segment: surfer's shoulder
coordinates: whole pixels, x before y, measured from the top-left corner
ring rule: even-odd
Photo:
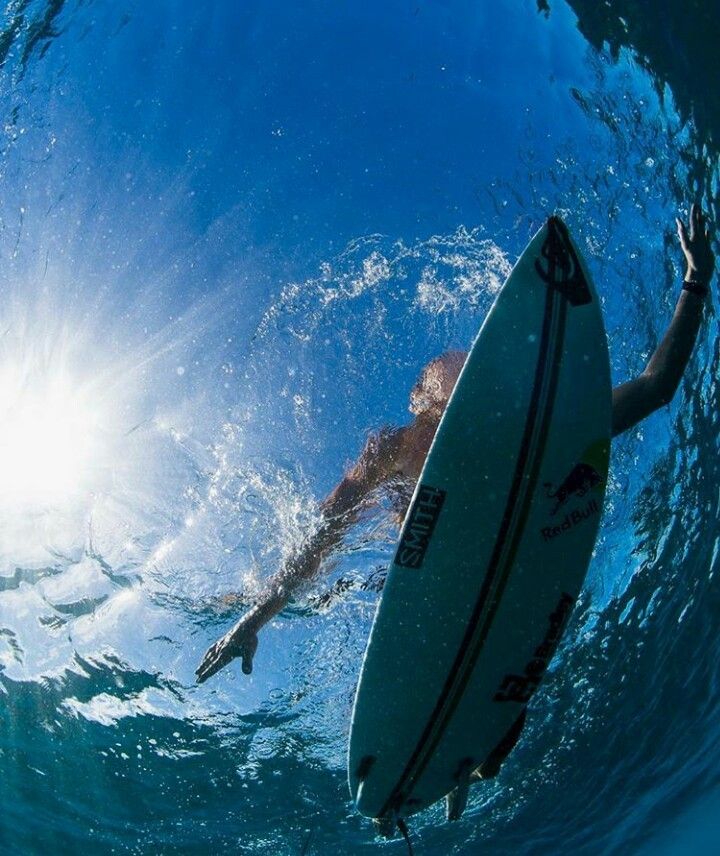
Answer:
[[[358,460],[348,473],[349,477],[375,486],[390,478],[396,474],[398,467],[397,463],[403,446],[403,429],[390,426],[385,426],[369,434]]]

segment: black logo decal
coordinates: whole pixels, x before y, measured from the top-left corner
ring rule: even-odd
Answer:
[[[408,568],[420,568],[439,516],[446,496],[446,492],[426,484],[420,484],[416,497],[408,513],[403,530],[402,537],[394,560],[396,565]]]
[[[584,509],[576,509],[565,515],[564,519],[560,522],[553,526],[543,527],[540,532],[545,542],[549,541],[573,528],[584,520],[600,512],[599,502],[595,499],[591,499]]]
[[[568,475],[556,490],[552,491],[552,484],[548,482],[544,484],[548,497],[557,501],[550,516],[555,516],[560,508],[564,506],[572,497],[583,497],[588,491],[602,483],[603,479],[596,469],[588,463],[582,462],[576,464]]]
[[[494,701],[503,702],[510,701],[522,703],[527,703],[540,682],[545,671],[557,647],[569,615],[575,601],[568,593],[563,593],[555,609],[549,616],[549,625],[544,638],[539,646],[535,649],[533,657],[526,665],[523,674],[509,674],[505,676],[494,697]]]
[[[572,306],[579,306],[592,302],[591,294],[565,226],[558,217],[550,217],[548,221],[548,234],[541,250],[541,259],[535,260],[535,268],[542,280],[565,296]]]

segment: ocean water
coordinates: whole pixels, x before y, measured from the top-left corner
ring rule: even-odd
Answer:
[[[353,692],[382,577],[397,533],[390,508],[381,506],[355,526],[322,577],[262,633],[251,678],[234,664],[200,687],[193,673],[207,645],[228,629],[317,518],[317,507],[374,428],[407,420],[407,395],[424,361],[450,347],[468,347],[513,261],[549,212],[561,212],[582,248],[602,298],[616,384],[641,372],[671,317],[683,272],[673,219],[697,199],[717,217],[720,108],[715,88],[720,17],[713,4],[510,0],[192,3],[187,0],[6,0],[0,20],[0,507],[0,852],[11,854],[350,854],[407,852],[403,840],[379,840],[350,802],[344,764]],[[496,780],[475,789],[463,820],[447,826],[439,806],[411,819],[412,843],[421,854],[680,854],[713,852],[720,847],[720,683],[717,635],[719,591],[718,323],[709,310],[691,364],[672,404],[614,442],[607,508],[583,595],[542,689],[532,700],[525,735]]]

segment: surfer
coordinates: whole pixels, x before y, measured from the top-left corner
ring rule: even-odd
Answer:
[[[243,673],[250,674],[261,628],[284,608],[297,588],[316,576],[324,559],[341,541],[344,534],[369,504],[378,489],[405,482],[411,488],[418,479],[443,412],[468,354],[461,351],[449,351],[433,360],[425,367],[410,394],[409,408],[414,417],[408,426],[397,428],[387,427],[370,436],[359,458],[320,506],[324,523],[288,561],[283,569],[269,579],[258,601],[231,630],[209,648],[196,672],[198,682],[205,681],[235,658],[241,658]],[[643,372],[637,377],[615,388],[612,395],[612,435],[617,436],[671,401],[678,387],[696,341],[715,264],[704,213],[696,203],[691,209],[689,224],[677,219],[678,236],[687,266],[686,274],[671,323]],[[491,755],[473,775],[475,779],[496,776],[502,762],[519,738],[526,717],[524,711]]]

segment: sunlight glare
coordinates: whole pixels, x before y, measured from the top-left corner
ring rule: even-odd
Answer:
[[[89,476],[98,456],[100,436],[97,411],[93,407],[88,395],[62,371],[49,371],[41,376],[15,365],[0,367],[0,505],[26,508],[56,506],[89,489]]]

